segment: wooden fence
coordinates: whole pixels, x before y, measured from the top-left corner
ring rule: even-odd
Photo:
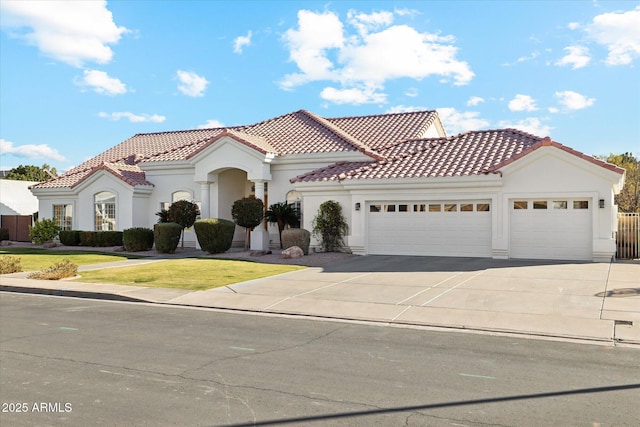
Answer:
[[[636,259],[640,258],[639,242],[640,240],[640,213],[618,213],[618,229],[616,238],[617,250],[616,258],[620,259]]]
[[[29,233],[29,228],[32,224],[32,215],[2,215],[0,219],[0,226],[9,230],[9,240],[13,241],[26,242],[31,241]]]

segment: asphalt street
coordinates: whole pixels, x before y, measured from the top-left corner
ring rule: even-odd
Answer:
[[[0,426],[132,426],[309,425],[392,426],[399,425],[460,426],[492,425],[515,426],[636,426],[640,415],[640,357],[637,349],[419,329],[246,314],[199,309],[0,292]]]

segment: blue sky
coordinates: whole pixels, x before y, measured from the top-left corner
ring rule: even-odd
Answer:
[[[470,130],[515,127],[540,136],[551,136],[554,140],[591,155],[640,151],[640,1],[332,1],[77,1],[73,2],[0,0],[0,168],[47,163],[62,172],[138,133],[250,124],[304,108],[326,117],[376,114],[421,109],[438,109],[449,135]]]

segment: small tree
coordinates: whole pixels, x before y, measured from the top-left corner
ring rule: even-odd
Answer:
[[[320,205],[317,216],[313,219],[313,236],[319,239],[321,244],[322,249],[328,252],[338,251],[345,246],[343,238],[347,234],[348,228],[346,221],[342,214],[342,210],[341,206],[338,202],[330,200],[325,202]]]
[[[234,221],[239,226],[244,227],[246,232],[245,245],[246,250],[248,246],[249,232],[253,230],[256,226],[260,225],[264,218],[264,205],[261,199],[258,199],[253,196],[245,197],[234,202],[231,213]]]
[[[56,168],[52,168],[46,163],[41,167],[33,165],[20,165],[11,169],[8,173],[6,179],[12,180],[31,181],[39,181],[37,182],[47,181],[53,178],[57,177],[57,173]]]
[[[50,241],[57,237],[61,229],[53,220],[46,218],[35,222],[34,225],[29,227],[29,232],[31,240],[36,244],[40,245]]]
[[[282,231],[288,226],[298,226],[298,212],[293,206],[285,202],[281,202],[270,205],[265,215],[268,222],[277,224],[279,233],[280,247],[283,248],[282,243]]]
[[[174,222],[179,224],[183,227],[182,234],[182,242],[181,247],[184,248],[184,230],[193,226],[198,215],[200,214],[198,206],[194,203],[186,200],[180,200],[171,204],[168,210],[168,214],[167,215],[170,222]]]

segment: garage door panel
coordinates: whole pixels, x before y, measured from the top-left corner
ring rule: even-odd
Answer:
[[[491,256],[491,212],[474,212],[370,212],[368,226],[368,253],[373,254],[388,254],[442,256],[464,256],[487,257]],[[422,201],[418,202],[401,202],[408,205],[430,203]],[[446,202],[450,204],[463,202]]]
[[[553,202],[549,200],[547,209],[533,209],[533,200],[527,200],[528,204],[526,209],[514,209],[514,200],[510,201],[510,258],[550,259],[577,260],[590,260],[592,256],[592,212],[590,208],[584,209],[573,209],[573,200],[569,199],[565,209],[553,209]]]

